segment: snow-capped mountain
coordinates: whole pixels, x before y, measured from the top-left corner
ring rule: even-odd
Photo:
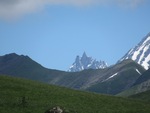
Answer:
[[[150,33],[144,37],[138,45],[131,49],[122,57],[120,61],[127,59],[131,59],[135,61],[141,65],[147,70],[150,66]]]
[[[85,52],[84,52],[82,56],[83,57],[77,56],[75,60],[75,61],[70,67],[68,71],[71,72],[76,72],[81,71],[85,69],[95,69],[106,68],[107,67],[107,63],[103,61],[96,61],[98,60],[91,58],[93,57],[88,57]]]

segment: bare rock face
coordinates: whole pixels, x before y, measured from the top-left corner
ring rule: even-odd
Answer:
[[[62,110],[64,109],[62,109],[58,106],[54,107],[53,108],[46,111],[45,113],[66,113]]]

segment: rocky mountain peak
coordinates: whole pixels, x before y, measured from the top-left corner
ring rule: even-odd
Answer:
[[[106,68],[107,67],[107,63],[103,61],[97,61],[97,60],[92,58],[92,57],[87,56],[86,52],[84,52],[82,56],[83,57],[77,56],[75,60],[75,61],[70,67],[68,71],[70,72],[74,72],[81,71],[85,69],[95,69]]]
[[[122,60],[118,60],[121,61],[127,59],[131,59],[135,61],[139,64],[143,66],[145,69],[149,69],[150,65],[150,33],[149,33],[139,42],[141,43],[139,43],[133,48],[128,51],[121,59]]]

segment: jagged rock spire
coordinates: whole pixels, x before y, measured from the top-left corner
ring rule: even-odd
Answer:
[[[85,69],[95,69],[106,68],[107,67],[107,63],[106,63],[103,61],[96,61],[98,60],[91,58],[93,57],[88,57],[85,51],[82,56],[83,57],[77,56],[75,61],[70,67],[68,71],[72,72],[81,71]]]

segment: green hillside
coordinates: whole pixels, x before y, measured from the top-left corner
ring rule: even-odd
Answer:
[[[133,87],[132,87],[129,89],[124,91],[117,94],[115,95],[117,96],[124,97],[128,97],[137,93],[137,90],[139,86],[137,85]]]
[[[147,91],[134,95],[133,95],[128,98],[132,98],[142,100],[146,100],[144,101],[150,102],[150,90],[148,91]]]
[[[110,96],[96,94],[85,92],[78,91],[65,88],[61,87],[54,86],[31,81],[17,78],[13,78],[6,76],[0,76],[0,113],[43,113],[48,109],[54,106],[60,106],[64,108],[69,113],[149,113],[150,111],[150,104],[147,104],[147,102],[139,100],[123,98]]]
[[[129,89],[122,92],[116,95],[119,96],[124,97],[128,97],[132,95],[133,95],[144,92],[150,90],[150,80],[148,80],[144,82],[134,86],[130,88]]]

